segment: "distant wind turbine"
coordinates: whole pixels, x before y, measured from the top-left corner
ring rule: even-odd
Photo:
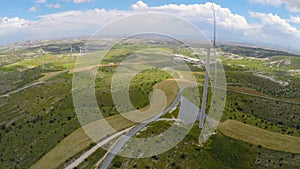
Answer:
[[[80,44],[79,48],[80,52],[80,56],[82,53],[82,46]]]
[[[202,102],[201,108],[199,116],[199,128],[204,128],[204,123],[206,116],[206,105],[208,93],[208,83],[209,79],[210,61],[211,50],[209,47],[207,57],[205,65],[206,72],[205,73],[205,77],[203,93]],[[212,3],[213,13],[214,20],[213,39],[213,49],[214,53],[215,71],[216,71],[217,62],[216,57],[216,18],[214,6],[214,3]],[[216,72],[215,75],[216,77]],[[216,82],[215,80],[214,83]]]
[[[70,43],[70,53],[73,61],[73,54],[72,53],[74,49]]]

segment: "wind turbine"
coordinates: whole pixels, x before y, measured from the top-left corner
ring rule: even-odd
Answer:
[[[80,55],[82,54],[82,47],[83,46],[79,45]]]
[[[40,56],[42,59],[42,67],[40,68],[44,69],[45,68],[44,65],[44,57],[42,48],[40,46],[39,52]]]
[[[214,33],[213,37],[214,35],[213,45],[214,55],[215,69],[215,77],[217,74],[217,64],[216,49],[216,14],[215,10],[214,3],[212,3],[212,7],[214,16]],[[216,80],[214,80],[214,86],[216,86]]]
[[[70,53],[73,61],[73,54],[72,53],[74,49],[70,43]]]
[[[203,92],[202,103],[199,116],[199,128],[203,129],[204,127],[204,122],[206,118],[206,105],[208,93],[208,83],[209,79],[210,61],[211,50],[212,49],[208,48],[207,58],[205,63],[205,67],[206,71],[205,74],[204,87]],[[214,21],[213,38],[213,48],[214,54],[215,68],[215,72],[216,70],[217,63],[216,56],[216,18],[214,6],[214,3],[212,3]],[[214,83],[216,82],[215,80]],[[216,73],[215,74],[216,76]]]

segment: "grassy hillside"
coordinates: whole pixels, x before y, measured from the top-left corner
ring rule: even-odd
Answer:
[[[178,168],[251,168],[253,165],[255,150],[251,149],[248,144],[241,142],[233,140],[225,136],[218,134],[211,137],[204,147],[199,147],[198,144],[199,129],[195,126],[192,130],[177,146],[162,154],[147,158],[133,159],[121,157],[119,156],[115,158],[110,168]],[[140,137],[146,136],[149,137],[149,133],[153,133],[150,135],[156,135],[165,129],[158,126],[163,126],[167,122],[162,121],[163,122],[156,122],[149,126],[147,130],[141,133]]]
[[[240,122],[232,120],[226,120],[225,122],[221,123],[218,127],[219,131],[220,131],[225,135],[232,138],[243,141],[248,142],[255,145],[259,145],[265,148],[282,151],[286,151],[287,152],[300,154],[300,137],[295,137],[272,132]]]
[[[144,159],[132,159],[117,157],[113,162],[110,168],[269,168],[299,168],[300,155],[298,154],[298,147],[292,147],[299,142],[294,140],[294,144],[287,143],[283,151],[270,150],[263,147],[276,149],[277,142],[280,138],[285,143],[290,136],[300,136],[300,105],[292,102],[299,102],[300,94],[300,76],[285,73],[290,70],[299,69],[299,57],[278,51],[259,49],[255,52],[250,48],[242,47],[227,47],[224,51],[231,52],[225,54],[223,59],[225,66],[226,76],[229,87],[223,119],[224,123],[219,132],[212,136],[204,147],[198,147],[199,129],[195,126],[185,139],[177,146],[163,154]],[[68,53],[69,44],[54,44],[45,45],[45,69],[41,70],[41,58],[37,57],[37,47],[19,50],[15,54],[11,51],[0,52],[0,95],[38,81],[44,82],[12,94],[8,97],[0,97],[0,168],[28,168],[33,165],[33,168],[62,168],[65,162],[69,162],[94,145],[80,127],[73,105],[71,92],[73,67],[75,62]],[[98,69],[95,81],[96,96],[98,104],[104,115],[116,130],[120,130],[133,125],[135,123],[120,116],[116,110],[110,92],[112,74],[116,71],[119,62],[136,51],[149,47],[195,57],[194,53],[185,47],[181,48],[178,44],[149,44],[141,43],[134,45],[124,43],[116,46],[108,53]],[[149,110],[149,95],[153,89],[162,89],[167,95],[167,105],[174,99],[178,91],[178,87],[171,78],[169,74],[156,69],[148,69],[135,76],[130,85],[130,98],[136,109]],[[147,130],[140,133],[139,137],[157,135],[173,123],[168,121],[153,122]],[[91,168],[106,151],[99,149],[79,166],[79,168]],[[195,67],[192,63],[188,63],[198,82],[202,84],[204,76],[204,69]],[[255,137],[260,139],[259,143],[246,136],[237,134],[248,134],[242,131],[259,131]],[[286,87],[265,77],[259,77],[254,74],[258,73],[289,83]],[[172,113],[168,113],[164,117],[169,118],[176,117],[178,109]],[[113,133],[112,131],[99,133],[99,139]],[[239,54],[234,58],[230,58],[231,53]],[[92,67],[87,67],[79,71],[88,71]],[[229,119],[240,121],[231,124]],[[10,61],[1,62],[11,57]],[[93,63],[95,59],[86,61]],[[282,152],[287,150],[295,153]],[[74,47],[80,43],[75,42]],[[209,101],[206,108],[210,107]],[[203,91],[202,87],[197,91]],[[265,59],[249,58],[256,57]]]
[[[223,45],[225,46],[220,46],[221,49],[226,52],[235,54],[243,56],[251,57],[264,58],[281,55],[287,55],[298,56],[287,52],[275,50],[276,49],[265,49],[257,47],[253,47],[239,46],[238,45],[234,46],[229,46]]]

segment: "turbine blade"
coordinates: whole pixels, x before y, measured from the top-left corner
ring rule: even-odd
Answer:
[[[213,46],[216,47],[216,14],[214,4],[212,1],[213,16],[214,18],[214,28],[213,32],[214,30],[213,39],[214,37],[213,42]]]

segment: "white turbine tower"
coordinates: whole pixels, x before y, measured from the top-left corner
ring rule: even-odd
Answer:
[[[204,124],[206,117],[206,108],[208,92],[209,73],[210,67],[210,60],[211,50],[210,48],[208,49],[207,58],[205,63],[205,67],[206,71],[205,74],[204,87],[203,92],[202,103],[199,115],[199,128],[204,128]],[[217,71],[216,68],[217,64],[216,55],[216,18],[214,6],[214,3],[212,3],[213,12],[214,22],[213,45],[214,57],[215,67],[215,71]],[[216,80],[214,80],[214,83],[216,83]],[[216,73],[215,74],[216,76]]]
[[[82,54],[82,47],[83,46],[79,45],[80,55]]]
[[[73,54],[72,53],[74,49],[70,43],[70,53],[73,61]]]

